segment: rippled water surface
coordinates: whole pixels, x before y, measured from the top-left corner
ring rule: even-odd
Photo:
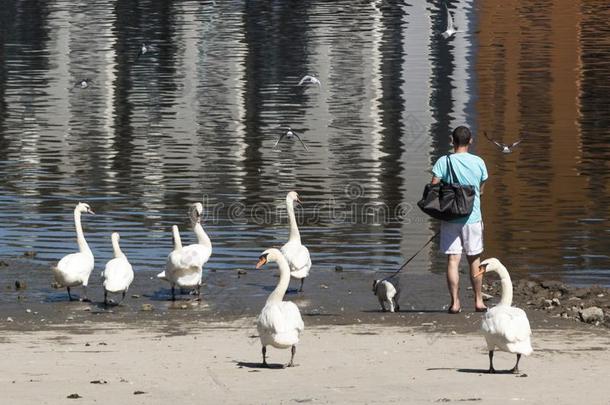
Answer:
[[[558,277],[575,284],[610,283],[610,119],[610,12],[605,1],[449,1],[456,24],[462,32],[446,42],[439,34],[447,23],[439,2],[361,1],[210,2],[98,1],[8,1],[2,2],[0,31],[0,255],[17,255],[34,250],[39,261],[51,263],[75,248],[72,209],[77,201],[87,201],[99,215],[83,217],[85,232],[100,269],[111,254],[110,233],[119,230],[123,248],[139,273],[161,270],[171,246],[171,224],[179,224],[185,241],[195,240],[188,228],[187,204],[202,200],[206,208],[205,226],[215,247],[208,268],[223,270],[253,267],[261,251],[288,239],[284,200],[287,190],[298,190],[303,202],[299,214],[303,242],[311,249],[315,271],[332,271],[337,264],[349,271],[393,270],[435,234],[437,227],[414,206],[430,176],[431,163],[449,150],[448,134],[461,123],[508,143],[525,138],[514,154],[504,155],[482,137],[477,137],[474,150],[486,160],[490,177],[483,200],[486,254],[500,257],[514,273]],[[435,241],[413,264],[413,272],[442,271],[444,259]],[[287,138],[273,148],[285,125],[302,135],[310,151]],[[322,86],[296,86],[305,73],[319,77]],[[142,42],[154,48],[138,57]],[[88,89],[74,85],[88,78]]]

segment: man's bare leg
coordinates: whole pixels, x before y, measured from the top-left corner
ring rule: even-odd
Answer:
[[[461,257],[461,254],[447,254],[448,259],[447,278],[447,282],[451,299],[451,305],[449,309],[449,312],[457,313],[461,308],[459,297],[459,272],[458,270]]]
[[[479,272],[480,260],[480,255],[474,255],[472,256],[467,256],[468,261],[470,268],[470,278],[473,290],[475,302],[475,310],[481,311],[486,309],[485,305],[482,298],[482,277],[473,277]]]

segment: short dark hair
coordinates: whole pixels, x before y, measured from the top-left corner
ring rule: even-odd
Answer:
[[[455,147],[468,145],[470,143],[472,136],[471,132],[468,127],[464,126],[459,126],[455,128],[452,134],[452,140]]]

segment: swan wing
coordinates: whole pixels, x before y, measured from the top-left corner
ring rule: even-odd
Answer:
[[[86,284],[94,266],[93,256],[82,252],[77,252],[64,256],[58,263],[55,269],[56,281],[65,286],[69,286],[75,284],[82,283]]]
[[[284,255],[289,263],[292,272],[303,271],[308,273],[311,266],[311,260],[309,252],[307,248],[303,245],[292,243],[289,242],[282,247],[281,251]]]
[[[104,277],[104,288],[108,291],[113,292],[126,291],[129,287],[134,278],[134,275],[132,267],[128,260],[124,257],[119,257],[111,260],[107,263],[103,273]]]
[[[279,345],[289,346],[298,343],[299,338],[304,329],[304,324],[298,307],[292,302],[285,301],[278,303],[270,303],[266,305],[261,312],[257,320],[257,329],[262,338],[267,336],[271,337],[273,341]]]
[[[525,312],[519,308],[506,306],[496,306],[488,311],[483,318],[482,329],[483,331],[492,335],[503,337],[508,344],[521,342],[529,340],[531,333],[529,321]]]
[[[180,262],[180,266],[185,268],[190,267],[202,267],[209,259],[211,255],[211,249],[205,246],[197,244],[193,244],[185,247],[181,249]]]

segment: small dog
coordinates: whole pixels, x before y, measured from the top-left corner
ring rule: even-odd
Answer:
[[[383,280],[374,280],[372,291],[377,297],[383,311],[386,312],[386,303],[388,304],[390,313],[391,312],[399,311],[400,308],[398,302],[400,295],[399,279],[391,277]]]

